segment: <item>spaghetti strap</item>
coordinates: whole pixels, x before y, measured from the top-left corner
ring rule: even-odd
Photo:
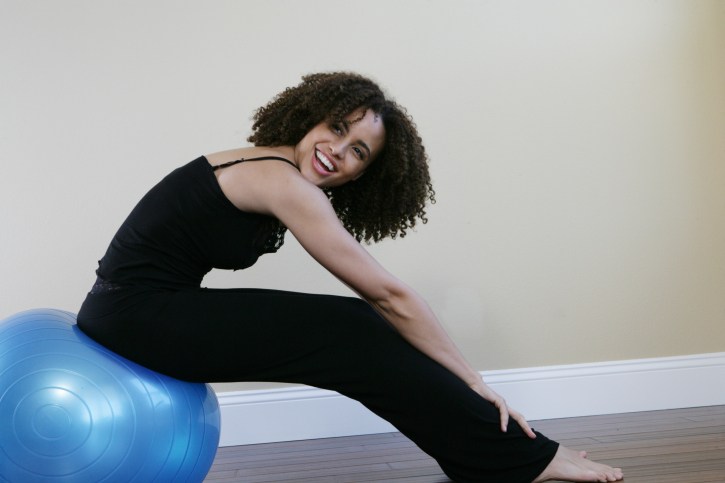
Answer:
[[[248,161],[273,160],[276,160],[285,162],[291,165],[297,169],[299,169],[294,163],[287,159],[282,157],[276,156],[262,156],[258,157],[248,158],[243,158],[219,164],[212,167],[213,171],[240,163]]]

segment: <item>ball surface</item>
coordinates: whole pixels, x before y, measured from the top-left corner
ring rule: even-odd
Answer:
[[[75,314],[53,309],[37,309],[19,313],[0,322],[0,466],[0,481],[19,482],[48,481],[58,482],[139,481],[202,481],[212,464],[219,443],[220,417],[218,402],[212,388],[206,384],[185,382],[151,371],[108,350],[82,333],[75,323]]]

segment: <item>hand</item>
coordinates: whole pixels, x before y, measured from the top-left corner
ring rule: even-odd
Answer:
[[[493,404],[499,410],[500,414],[501,428],[502,432],[507,432],[508,423],[510,418],[517,422],[530,439],[535,439],[536,435],[531,428],[523,415],[509,407],[504,399],[481,380],[469,386],[485,399]]]

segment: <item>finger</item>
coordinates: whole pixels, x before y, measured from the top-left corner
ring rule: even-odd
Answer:
[[[501,428],[502,432],[507,432],[507,428],[509,420],[509,412],[505,402],[502,402],[499,406],[500,418],[501,424]]]
[[[511,414],[514,419],[524,431],[526,435],[532,439],[536,439],[536,435],[532,429],[524,416],[518,413],[512,411]]]
[[[536,439],[537,435],[536,434],[533,430],[524,419],[520,424],[520,425],[524,431],[527,436],[532,439]]]

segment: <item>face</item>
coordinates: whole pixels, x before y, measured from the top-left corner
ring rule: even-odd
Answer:
[[[309,131],[295,147],[295,160],[302,174],[305,178],[319,187],[333,187],[340,186],[361,176],[383,148],[385,140],[385,130],[381,117],[370,110],[361,109],[350,114],[341,122],[322,122]]]

